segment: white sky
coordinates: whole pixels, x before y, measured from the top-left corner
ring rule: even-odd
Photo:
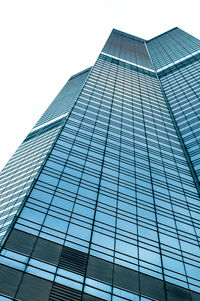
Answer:
[[[93,65],[107,38],[113,28],[118,29],[145,39],[149,39],[170,29],[177,26],[200,39],[200,0],[176,0],[136,0],[46,0],[0,0],[0,133],[1,142],[0,153],[0,171],[42,114],[64,85],[70,76],[88,67]]]

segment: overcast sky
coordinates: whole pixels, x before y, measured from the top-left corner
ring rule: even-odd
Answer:
[[[170,29],[177,26],[200,39],[200,0],[183,1],[177,0],[154,0],[148,1],[136,0],[69,0],[5,0],[0,2],[0,133],[1,142],[0,155],[0,170],[1,170],[47,107],[64,85],[70,76],[88,67],[93,65],[107,38],[112,28],[118,29],[145,39],[149,39]]]

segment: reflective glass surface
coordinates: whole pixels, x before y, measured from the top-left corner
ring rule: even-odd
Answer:
[[[52,292],[56,286],[61,294],[75,293],[78,301],[85,296],[92,296],[98,300],[170,300],[175,286],[183,301],[192,299],[192,292],[200,293],[200,250],[199,245],[200,223],[198,181],[200,174],[199,137],[199,41],[176,27],[175,28],[149,41],[144,40],[117,30],[113,30],[94,66],[71,78],[41,118],[2,172],[3,201],[0,205],[3,238],[15,217],[16,221],[7,242],[1,251],[0,262],[3,266],[36,278],[45,280],[52,284],[50,300],[55,300]],[[20,247],[19,242],[11,239],[15,234],[24,238],[24,249]],[[156,295],[159,290],[164,292],[160,296]],[[116,275],[126,275],[119,280]]]
[[[150,73],[138,71],[124,63],[114,61],[106,56],[100,56],[95,65],[39,177],[14,228],[16,228],[90,254],[106,260],[184,287],[189,288],[189,284],[196,285],[198,278],[197,271],[199,266],[198,261],[199,252],[198,241],[198,214],[196,210],[198,202],[198,195],[189,169],[173,125],[157,79]],[[188,268],[191,263],[195,268]],[[193,254],[195,248],[197,253]]]

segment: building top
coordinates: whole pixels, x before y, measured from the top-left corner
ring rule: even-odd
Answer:
[[[125,32],[115,29],[113,29],[111,33],[116,33],[125,37],[130,38],[136,40],[140,42],[145,42],[147,41],[143,39],[133,35],[125,33]]]

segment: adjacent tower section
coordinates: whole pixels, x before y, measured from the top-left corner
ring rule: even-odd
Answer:
[[[194,177],[198,177],[198,181],[200,181],[200,41],[178,28],[174,28],[174,29],[147,42],[147,45],[154,65],[170,108],[188,153],[191,161],[190,164],[194,170]]]
[[[168,32],[149,41],[144,40],[117,30],[113,30],[93,67],[73,76],[67,83],[27,137],[2,172],[3,192],[0,207],[2,211],[2,244],[0,258],[0,292],[1,300],[133,300],[139,301],[154,300],[167,300],[198,301],[200,296],[199,259],[200,252],[199,243],[200,218],[199,209],[199,134],[198,87],[199,41],[176,27]]]
[[[23,205],[26,198],[46,159],[48,154],[53,146],[70,110],[78,96],[90,69],[90,68],[70,78],[67,83],[49,107],[23,142],[19,148],[3,169],[1,173],[1,182],[0,211],[1,215],[0,224],[0,245],[7,234],[10,228],[12,228],[14,222]]]

